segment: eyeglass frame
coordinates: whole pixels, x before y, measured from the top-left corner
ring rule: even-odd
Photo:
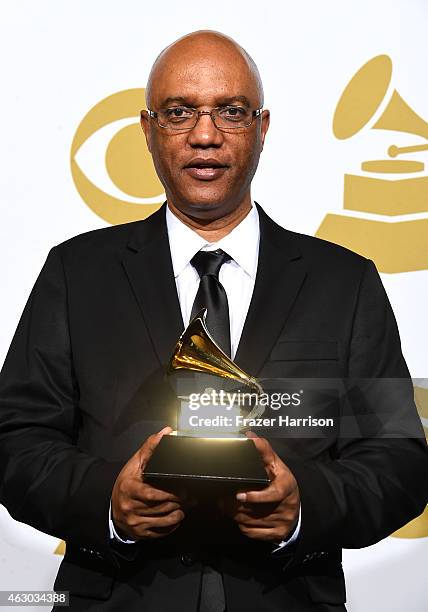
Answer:
[[[190,131],[196,127],[201,115],[209,115],[215,127],[220,131],[236,130],[250,127],[253,123],[254,119],[262,115],[263,111],[263,106],[256,109],[251,112],[251,119],[250,123],[244,125],[233,127],[234,126],[226,127],[220,127],[216,124],[212,114],[214,110],[215,112],[227,107],[223,106],[211,108],[211,111],[198,110],[192,107],[185,107],[197,113],[196,123],[191,127],[183,128],[173,128],[169,126],[159,124],[159,112],[148,109],[146,110],[150,118],[155,119],[157,124],[160,128],[167,129],[174,131]],[[143,110],[139,112],[142,117]]]

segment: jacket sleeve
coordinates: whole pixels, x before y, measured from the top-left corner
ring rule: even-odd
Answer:
[[[0,376],[0,501],[7,509],[13,518],[72,544],[115,563],[109,544],[108,516],[111,491],[116,478],[123,464],[111,463],[81,451],[77,445],[80,414],[78,409],[79,391],[74,372],[69,330],[67,303],[67,290],[59,248],[55,246],[51,251],[31,293],[17,328]]]
[[[399,335],[393,313],[376,268],[371,261],[367,261],[360,285],[352,323],[348,353],[348,385],[354,389],[347,399],[359,428],[359,434],[351,436],[346,430],[342,431],[328,461],[292,461],[289,465],[298,482],[301,496],[302,524],[292,563],[309,560],[341,548],[359,548],[373,544],[387,536],[423,511],[428,499],[428,455],[425,439],[413,399],[413,387],[401,350]]]

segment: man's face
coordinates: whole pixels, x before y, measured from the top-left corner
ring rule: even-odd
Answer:
[[[157,172],[165,188],[168,201],[184,214],[202,220],[211,220],[221,218],[235,209],[246,199],[250,200],[250,184],[257,167],[269,121],[269,112],[265,110],[262,117],[254,118],[250,127],[225,132],[217,129],[209,115],[201,115],[195,127],[188,132],[177,132],[159,127],[156,120],[143,115],[142,124]],[[150,109],[157,112],[178,106],[206,110],[227,105],[248,106],[251,111],[257,109],[261,104],[257,83],[246,62],[235,48],[212,44],[205,47],[199,43],[191,48],[187,45],[170,50],[160,64],[152,81]]]

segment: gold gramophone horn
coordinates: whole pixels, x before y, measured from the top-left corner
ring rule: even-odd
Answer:
[[[372,118],[381,104],[387,92],[392,76],[392,62],[388,55],[378,55],[370,60],[360,68],[352,78],[343,92],[335,110],[333,122],[333,132],[338,139],[347,139],[361,130]],[[398,131],[418,135],[428,139],[428,123],[410,107],[395,89],[381,115],[371,127],[375,129]],[[392,158],[403,153],[409,153],[428,149],[428,144],[418,144],[410,147],[397,147],[393,145],[388,152]]]
[[[250,376],[236,365],[221,349],[212,338],[206,326],[206,307],[194,317],[178,340],[168,366],[168,374],[181,369],[205,373],[240,382],[259,394],[263,393],[263,389],[255,378]]]

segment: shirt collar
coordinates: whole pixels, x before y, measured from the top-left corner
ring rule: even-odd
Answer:
[[[171,211],[167,205],[166,212],[166,221],[173,267],[175,279],[180,275],[196,253],[202,249],[211,250],[220,248],[227,252],[240,267],[250,276],[255,279],[257,267],[260,234],[258,210],[252,201],[252,208],[245,218],[227,235],[215,243],[210,243],[185,224],[175,215]]]

